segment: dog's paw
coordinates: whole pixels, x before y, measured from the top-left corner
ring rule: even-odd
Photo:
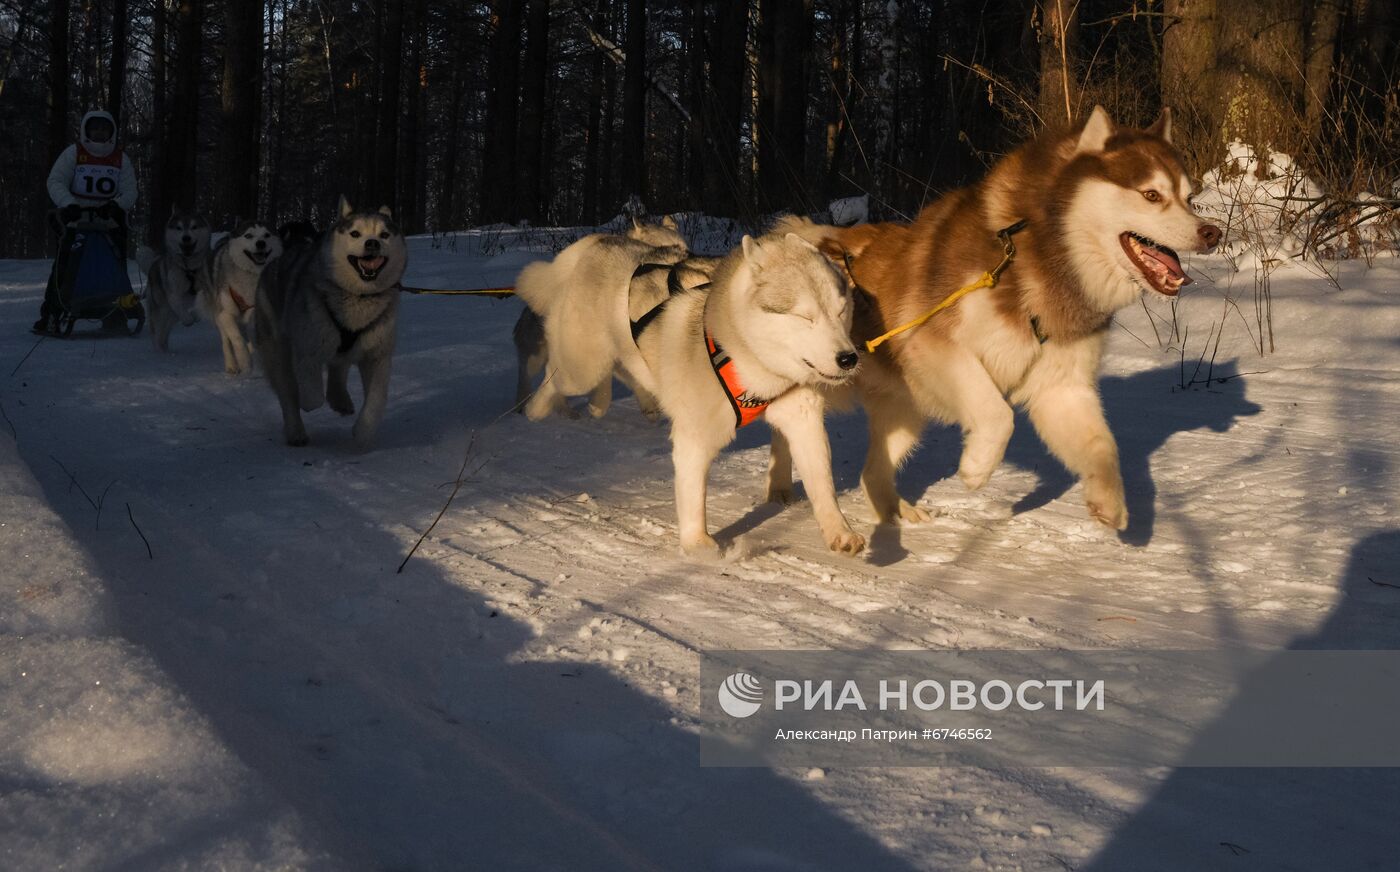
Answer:
[[[965,457],[958,470],[958,475],[969,491],[977,491],[987,483],[996,467],[970,462]]]
[[[707,533],[687,540],[683,539],[681,544],[683,553],[687,556],[693,558],[716,559],[721,555],[721,549],[718,543]]]
[[[826,543],[832,551],[852,556],[859,554],[866,547],[866,541],[864,537],[847,528],[836,531],[833,535],[825,535]]]
[[[906,524],[921,524],[932,520],[932,514],[926,510],[901,499],[898,503],[896,515],[899,523]]]
[[[377,431],[376,427],[368,424],[362,420],[358,420],[352,428],[352,436],[356,449],[362,451],[366,451],[373,447]]]
[[[1090,481],[1085,481],[1085,499],[1090,517],[1109,528],[1120,531],[1125,530],[1128,524],[1128,513],[1121,485],[1101,484]]]
[[[795,497],[794,490],[791,484],[785,485],[775,485],[769,484],[765,498],[767,503],[775,503],[783,505],[789,505],[795,501]]]
[[[597,419],[603,417],[608,413],[609,405],[596,405],[591,402],[587,406],[588,413],[591,417]]]
[[[343,416],[348,416],[355,413],[355,408],[353,400],[347,395],[338,397],[333,395],[327,397],[327,405],[334,411]]]
[[[235,363],[230,363],[225,365],[225,373],[234,376],[241,375],[243,371],[242,368]]]
[[[297,429],[284,431],[284,437],[287,444],[292,447],[303,447],[309,444],[309,438],[304,428],[297,428]]]
[[[1128,522],[1128,513],[1125,505],[1120,498],[1116,504],[1090,501],[1087,505],[1090,516],[1096,521],[1112,529],[1119,531],[1127,530]]]

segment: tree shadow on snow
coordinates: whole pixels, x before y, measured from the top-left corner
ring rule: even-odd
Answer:
[[[1118,446],[1131,525],[1119,536],[1127,545],[1144,546],[1151,541],[1157,515],[1157,491],[1151,468],[1151,457],[1176,433],[1205,429],[1220,433],[1228,431],[1238,418],[1257,414],[1261,408],[1247,399],[1245,382],[1234,361],[1215,366],[1211,383],[1188,390],[1179,389],[1180,373],[1175,364],[1127,376],[1112,376],[1101,379],[1100,390],[1107,419]],[[1045,448],[1027,417],[1018,411],[1015,430],[1004,462],[1038,475],[1038,484],[1012,506],[1015,513],[1030,512],[1064,496],[1077,481]],[[930,424],[919,447],[899,475],[900,492],[918,498],[936,482],[955,475],[961,451],[961,437],[956,428]],[[863,418],[842,417],[830,420],[838,488],[844,490],[859,487],[859,471],[868,439]],[[898,527],[878,527],[871,541],[889,562],[906,553],[899,542]]]
[[[1179,768],[1172,772],[1150,799],[1121,826],[1086,868],[1089,872],[1204,870],[1271,869],[1392,870],[1400,853],[1400,828],[1395,827],[1395,810],[1400,807],[1400,768]],[[1354,547],[1340,584],[1340,601],[1317,631],[1294,642],[1289,648],[1321,650],[1400,650],[1400,530],[1387,530],[1364,537]],[[1246,716],[1233,705],[1201,733],[1217,731]],[[1242,682],[1242,694],[1249,691],[1250,677]]]
[[[536,870],[541,869],[911,869],[868,834],[826,808],[798,783],[765,769],[701,769],[695,733],[676,724],[676,711],[630,685],[626,669],[589,658],[528,650],[536,632],[488,599],[511,577],[468,548],[453,582],[426,553],[395,574],[404,539],[389,532],[362,465],[354,476],[313,463],[324,455],[261,442],[204,470],[193,506],[160,504],[161,476],[176,477],[179,461],[169,449],[149,446],[172,471],[126,475],[145,493],[118,486],[112,498],[131,499],[157,555],[150,561],[125,529],[92,530],[91,510],[45,454],[77,451],[58,443],[28,449],[25,460],[109,590],[121,634],[151,655],[235,755],[296,812],[319,849],[336,857],[335,868]],[[136,867],[193,856],[229,831],[214,821],[170,830],[165,840],[136,856],[110,858],[114,866]],[[119,446],[142,446],[138,417],[108,415],[104,438]],[[605,647],[594,653],[621,664],[627,655]],[[136,454],[124,458],[140,468],[157,459]]]

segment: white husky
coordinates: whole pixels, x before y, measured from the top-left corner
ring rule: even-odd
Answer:
[[[530,420],[540,420],[563,408],[567,396],[590,396],[589,412],[600,418],[609,406],[614,372],[635,391],[644,409],[648,409],[654,389],[631,334],[630,321],[641,313],[633,313],[632,277],[643,264],[671,265],[686,259],[689,250],[669,216],[659,225],[634,224],[625,235],[593,234],[580,239],[560,252],[552,261],[528,265],[517,279],[516,292],[544,322],[545,379],[523,408]],[[641,300],[642,312],[657,301]]]
[[[220,335],[226,373],[238,374],[251,369],[251,345],[248,333],[252,326],[259,278],[265,266],[281,254],[282,246],[279,237],[265,225],[253,221],[240,224],[212,250],[200,277],[199,303],[202,311],[216,326]]]
[[[764,414],[774,430],[774,449],[796,461],[825,542],[833,550],[854,555],[864,548],[865,538],[852,531],[837,504],[831,470],[830,450],[823,421],[824,403],[822,388],[849,384],[860,361],[850,336],[854,306],[853,291],[843,274],[813,244],[790,232],[753,239],[745,235],[741,247],[716,265],[711,286],[674,295],[637,340],[654,382],[661,407],[672,422],[675,493],[682,548],[688,553],[718,553],[719,547],[708,531],[706,516],[706,478],[713,459],[734,438],[738,428]],[[782,483],[770,479],[769,499],[785,499]]]

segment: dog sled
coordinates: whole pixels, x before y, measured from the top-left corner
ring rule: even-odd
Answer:
[[[60,237],[59,247],[47,284],[40,323],[35,325],[35,332],[66,337],[71,335],[79,320],[101,320],[108,332],[122,332],[134,336],[140,333],[145,321],[145,309],[131,286],[124,255],[113,236],[121,230],[100,217],[96,208],[87,208],[79,220],[65,226]]]

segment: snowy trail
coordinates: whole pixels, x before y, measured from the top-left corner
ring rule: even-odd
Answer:
[[[1273,276],[1277,355],[1251,355],[1242,317],[1220,300],[1231,275],[1213,258],[1196,266],[1217,276],[1181,300],[1189,379],[1210,326],[1225,321],[1215,376],[1256,373],[1182,391],[1178,355],[1158,349],[1146,311],[1128,310],[1113,337],[1102,392],[1120,447],[1134,523],[1123,540],[1091,525],[1069,480],[1021,420],[1006,463],[985,491],[969,495],[954,478],[958,434],[934,427],[900,484],[941,515],[923,529],[876,529],[856,484],[865,442],[859,414],[831,419],[837,483],[851,522],[872,538],[870,555],[851,561],[824,551],[807,504],[761,505],[766,434],[749,431],[715,464],[711,521],[743,558],[698,565],[677,555],[666,433],[622,399],[604,420],[496,421],[514,394],[513,301],[405,298],[389,413],[377,451],[353,454],[347,422],[324,410],[309,416],[310,449],[281,446],[275,399],[261,379],[224,376],[212,328],[176,329],[170,355],[156,355],[146,339],[45,341],[17,371],[47,265],[0,261],[0,407],[0,474],[4,483],[0,631],[0,858],[7,867],[205,867],[573,869],[1245,869],[1225,842],[1249,849],[1250,869],[1386,868],[1400,844],[1389,814],[1400,804],[1400,773],[1355,771],[837,770],[811,780],[802,772],[696,768],[696,651],[753,648],[1179,648],[1282,647],[1306,638],[1334,647],[1400,647],[1400,592],[1367,581],[1400,582],[1396,503],[1400,476],[1400,317],[1395,260],[1345,265],[1337,288],[1297,267]],[[416,240],[410,283],[449,286],[505,284],[533,253],[454,251]],[[478,459],[453,506],[400,575],[393,570],[442,506],[474,429]],[[149,561],[124,506],[128,505],[156,555]],[[100,519],[58,463],[103,507]]]

